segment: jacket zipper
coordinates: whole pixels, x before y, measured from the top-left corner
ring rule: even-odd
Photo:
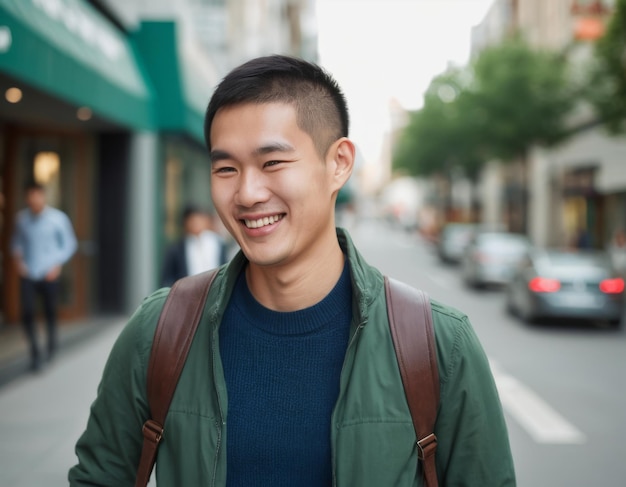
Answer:
[[[344,393],[344,388],[341,383],[341,379],[344,375],[344,371],[350,354],[350,351],[356,341],[358,335],[367,322],[365,318],[357,327],[351,338],[346,351],[346,358],[342,367],[340,378],[340,392],[335,407],[342,400],[342,396]],[[335,415],[334,410],[331,418],[332,430],[331,446],[332,464],[332,483],[333,487],[337,487],[336,472],[336,467],[335,440],[336,434]],[[354,359],[352,356],[351,358],[352,362]]]
[[[211,347],[212,348],[213,384],[217,398],[219,415],[219,422],[216,422],[218,439],[217,439],[214,463],[213,476],[211,484],[214,487],[216,486],[216,481],[219,459],[224,421],[224,414],[219,389],[217,385],[216,368],[216,360],[217,334],[216,330],[213,330],[212,342]]]

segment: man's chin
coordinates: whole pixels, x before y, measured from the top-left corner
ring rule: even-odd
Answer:
[[[271,254],[251,251],[243,249],[242,250],[248,261],[252,265],[257,267],[266,268],[277,267],[283,265],[286,260],[284,255],[276,253]]]

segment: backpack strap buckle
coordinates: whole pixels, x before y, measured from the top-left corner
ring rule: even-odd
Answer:
[[[417,441],[418,453],[418,459],[423,460],[435,454],[437,446],[437,439],[435,434],[431,432],[431,434]]]
[[[157,422],[151,419],[145,422],[142,428],[143,435],[145,439],[152,443],[158,444],[162,437],[163,431],[163,427]]]

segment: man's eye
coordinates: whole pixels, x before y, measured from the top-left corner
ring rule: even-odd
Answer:
[[[275,166],[281,163],[283,161],[271,160],[273,161],[269,161],[264,164],[264,167],[268,167]]]
[[[234,170],[234,168],[225,166],[226,167],[219,167],[214,169],[214,173],[224,173],[233,172]]]

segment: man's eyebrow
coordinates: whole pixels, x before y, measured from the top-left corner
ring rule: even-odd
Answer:
[[[289,144],[277,142],[274,142],[257,148],[254,152],[255,155],[265,155],[270,153],[279,152],[294,152],[295,148]]]
[[[227,152],[222,150],[212,150],[209,155],[209,156],[211,163],[215,163],[221,160],[231,159],[231,155]]]
[[[285,153],[286,152],[294,152],[295,148],[290,144],[278,142],[274,142],[261,146],[253,151],[253,155],[260,156],[272,153],[279,152]],[[209,155],[211,163],[215,163],[223,160],[232,159],[232,155],[228,152],[220,149],[216,149],[211,151]]]

